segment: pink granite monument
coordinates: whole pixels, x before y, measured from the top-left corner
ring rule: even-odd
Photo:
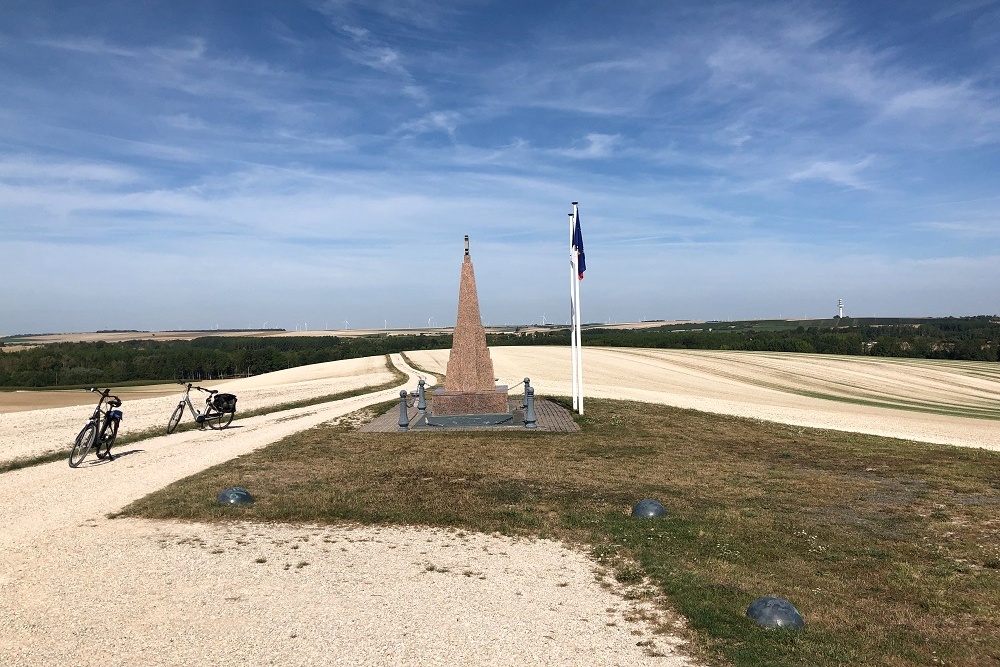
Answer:
[[[461,272],[458,307],[458,315],[453,337],[453,344],[447,365],[444,389],[438,389],[432,394],[431,415],[473,415],[492,414],[497,415],[509,413],[507,387],[495,385],[494,371],[485,336],[485,330],[481,322],[473,265],[469,253],[469,238],[465,236],[465,254]]]

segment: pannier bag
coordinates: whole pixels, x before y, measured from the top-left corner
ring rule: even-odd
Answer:
[[[213,407],[222,413],[235,412],[236,408],[237,397],[233,394],[225,393],[219,393],[214,396],[212,400]]]

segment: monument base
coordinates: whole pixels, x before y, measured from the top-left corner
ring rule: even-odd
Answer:
[[[509,414],[507,385],[501,385],[492,391],[448,391],[444,389],[437,389],[432,393],[431,408],[431,414],[436,417],[446,415],[488,415]]]
[[[414,429],[438,427],[445,428],[463,428],[509,426],[516,425],[523,428],[523,414],[518,411],[514,413],[493,414],[447,415],[424,415],[417,418],[410,428]]]

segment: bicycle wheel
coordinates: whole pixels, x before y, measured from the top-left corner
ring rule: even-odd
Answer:
[[[234,417],[235,412],[227,412],[225,413],[220,413],[214,414],[205,420],[211,429],[224,429],[230,424]]]
[[[178,405],[174,412],[172,414],[168,422],[167,429],[167,434],[171,434],[176,428],[183,415],[184,407],[184,403]]]
[[[96,425],[92,422],[84,426],[76,438],[74,445],[69,457],[69,466],[74,469],[80,465],[88,453],[95,441],[97,429]]]
[[[110,450],[115,441],[119,427],[119,420],[111,420],[107,425],[97,444],[96,451],[98,459],[104,459],[110,455]]]

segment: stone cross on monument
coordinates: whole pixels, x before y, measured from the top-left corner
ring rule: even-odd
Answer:
[[[448,361],[444,388],[436,390],[432,396],[432,415],[475,415],[492,414],[499,415],[509,413],[507,387],[495,385],[493,365],[486,342],[485,331],[481,321],[474,270],[469,251],[469,238],[466,234],[464,259],[462,265],[459,291],[458,314],[453,336],[453,344]]]

